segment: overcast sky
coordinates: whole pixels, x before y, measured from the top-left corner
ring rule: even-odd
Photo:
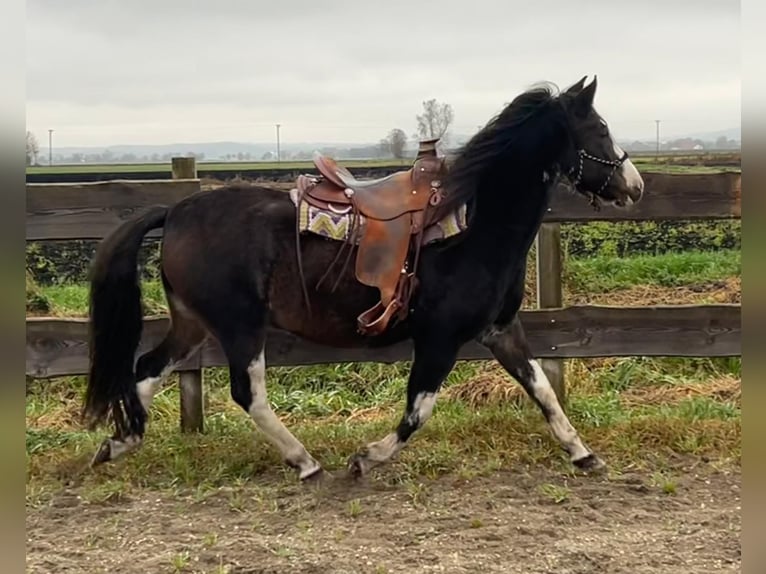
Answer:
[[[281,141],[377,141],[396,126],[412,134],[424,99],[434,98],[453,105],[455,133],[472,133],[518,93],[540,81],[550,81],[563,88],[585,75],[598,74],[596,105],[618,138],[654,138],[656,119],[661,119],[662,134],[701,132],[740,126],[740,4],[734,0],[643,0],[639,1],[505,0],[422,1],[240,0],[201,1],[193,8],[193,0],[27,0],[27,126],[46,148],[48,129],[54,129],[55,146],[216,141],[273,141],[276,122],[281,123]]]

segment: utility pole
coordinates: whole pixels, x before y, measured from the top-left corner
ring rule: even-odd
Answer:
[[[280,150],[280,125],[278,122],[276,125],[277,149],[277,162],[280,162],[280,155],[281,157]]]
[[[49,137],[49,166],[52,166],[52,134],[54,130],[52,129],[48,129]]]
[[[657,159],[659,157],[660,147],[660,121],[662,120],[655,120],[656,124],[656,155]]]

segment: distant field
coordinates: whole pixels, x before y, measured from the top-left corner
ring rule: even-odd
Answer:
[[[170,173],[171,169],[170,161],[165,163],[107,164],[55,165],[51,167],[45,166],[33,166],[27,167],[27,174],[42,173],[86,173],[164,171]],[[291,169],[309,169],[314,164],[310,161],[285,161],[281,162],[271,161],[249,162],[197,162],[197,170],[222,171],[241,170],[245,171],[258,170]],[[409,165],[410,160],[382,160],[342,160],[343,165],[349,167],[382,167],[403,165]]]
[[[657,157],[638,153],[631,154],[632,160],[641,168],[648,171],[683,172],[698,172],[719,171],[724,168],[729,169],[738,169],[740,153],[721,153],[693,154],[686,155],[672,154]],[[170,162],[149,163],[79,164],[27,167],[26,174],[59,173],[127,173],[167,171],[170,175],[171,167]],[[251,171],[289,169],[313,169],[312,160],[297,161],[205,162],[198,162],[197,166],[199,171]],[[403,166],[409,166],[412,160],[372,159],[342,159],[343,165],[352,168]]]

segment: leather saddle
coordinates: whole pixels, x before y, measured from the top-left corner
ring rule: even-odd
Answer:
[[[436,140],[420,141],[418,154],[412,167],[378,179],[358,180],[344,167],[331,158],[316,152],[313,157],[314,163],[320,174],[320,178],[304,175],[297,177],[298,208],[302,200],[319,209],[338,214],[353,213],[353,231],[338,253],[332,265],[320,280],[320,284],[334,266],[347,243],[359,242],[355,262],[355,277],[363,284],[377,288],[380,293],[380,302],[357,317],[357,327],[362,334],[377,335],[385,331],[394,316],[399,320],[405,318],[409,310],[408,304],[416,285],[415,275],[419,253],[423,240],[423,230],[434,221],[433,210],[442,200],[441,179],[444,172],[444,158],[436,156]],[[339,280],[354,249],[350,249]],[[307,305],[308,298],[302,278]],[[363,230],[360,222],[364,218]]]

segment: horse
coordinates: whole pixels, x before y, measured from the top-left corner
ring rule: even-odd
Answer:
[[[379,348],[409,339],[413,350],[403,413],[397,425],[385,436],[362,447],[348,458],[346,473],[358,478],[395,457],[431,416],[442,384],[455,364],[461,347],[472,340],[482,344],[539,407],[551,431],[575,468],[587,473],[605,470],[605,462],[583,443],[564,411],[541,366],[531,353],[518,313],[523,301],[527,255],[559,180],[597,207],[606,202],[624,209],[641,200],[645,187],[641,176],[625,152],[616,143],[605,120],[594,110],[597,76],[586,86],[587,75],[563,92],[550,82],[539,83],[520,93],[445,162],[442,209],[466,208],[466,229],[455,235],[423,246],[418,258],[417,283],[406,317],[373,338],[358,331],[355,318],[376,301],[376,290],[358,281],[349,267],[331,288],[313,290],[308,312],[300,286],[317,282],[332,262],[339,243],[306,233],[296,247],[296,206],[285,191],[255,184],[229,183],[214,191],[196,193],[171,206],[155,206],[123,224],[99,244],[90,272],[90,365],[82,415],[90,429],[111,420],[115,433],[103,440],[90,462],[92,466],[115,460],[142,444],[152,399],[168,375],[210,337],[216,338],[228,362],[231,398],[248,414],[301,482],[323,476],[325,470],[275,414],[267,399],[265,348],[269,325],[326,346]],[[144,235],[159,227],[163,230],[160,270],[171,321],[166,337],[154,348],[135,359],[142,329],[142,309],[137,257]]]

